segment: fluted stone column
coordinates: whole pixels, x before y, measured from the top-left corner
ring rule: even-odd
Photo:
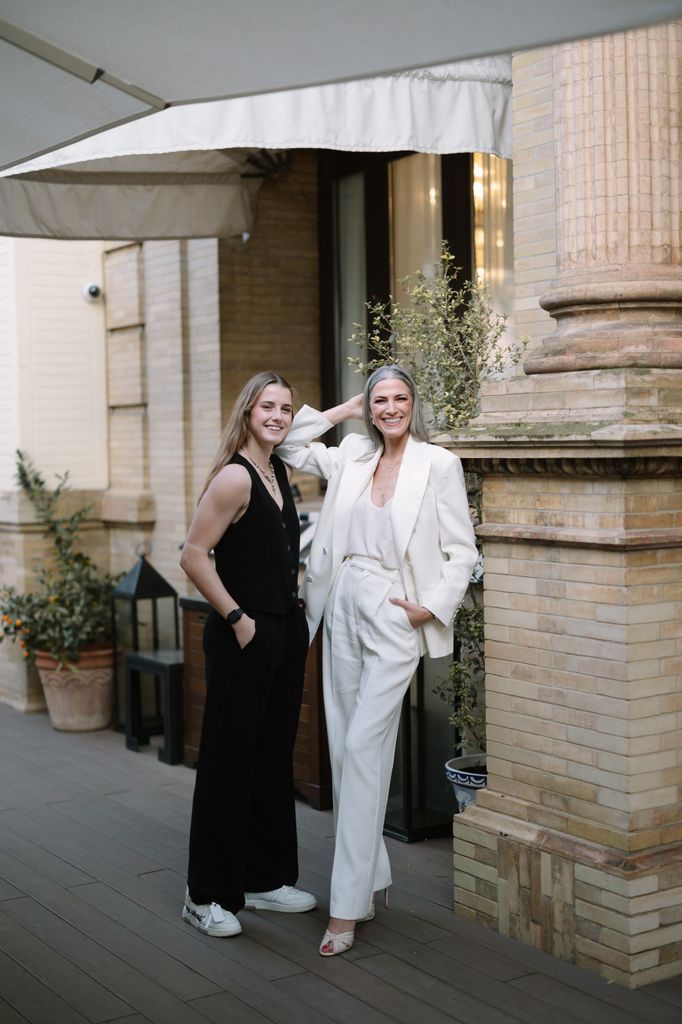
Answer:
[[[632,988],[682,972],[682,271],[680,260],[680,136],[682,25],[676,24],[566,45],[517,61],[515,79],[517,308],[535,329],[541,314],[535,294],[557,323],[555,332],[531,348],[522,376],[488,385],[480,414],[468,434],[451,440],[467,466],[484,474],[482,539],[485,563],[486,694],[489,782],[474,806],[454,818],[455,911]],[[556,258],[550,250],[543,202],[554,195]],[[553,160],[541,149],[553,134]]]
[[[555,85],[554,104],[558,235],[557,248],[558,276],[540,302],[557,320],[556,333],[528,358],[525,367],[528,374],[613,367],[682,367],[681,163],[680,114],[682,71],[682,30],[678,22],[635,32],[582,41],[557,48],[555,55]]]

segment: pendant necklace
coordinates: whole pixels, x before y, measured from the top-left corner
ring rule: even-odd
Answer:
[[[254,459],[253,460],[244,448],[239,451],[257,470],[261,475],[270,488],[275,499],[277,499],[276,482],[274,468],[271,462],[268,462],[269,472],[268,474]]]

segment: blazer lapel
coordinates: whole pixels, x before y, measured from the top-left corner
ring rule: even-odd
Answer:
[[[428,480],[431,462],[427,443],[418,441],[410,436],[404,453],[394,494],[391,511],[394,544],[399,566],[403,564],[407,547],[414,528]]]
[[[379,449],[368,460],[355,460],[347,463],[339,481],[339,489],[335,505],[332,542],[332,554],[334,562],[338,561],[344,557],[352,508],[355,502],[369,483],[373,475],[380,456]]]

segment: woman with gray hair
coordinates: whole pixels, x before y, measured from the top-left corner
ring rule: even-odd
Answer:
[[[332,772],[336,841],[331,883],[330,920],[319,950],[326,957],[347,951],[353,943],[356,922],[374,918],[374,893],[391,885],[391,871],[382,833],[403,696],[423,652],[439,658],[453,651],[453,616],[466,591],[477,554],[460,460],[445,449],[429,444],[413,379],[403,368],[394,365],[378,368],[368,378],[364,393],[322,414],[304,405],[276,453],[291,466],[327,479],[327,491],[314,536],[302,590],[311,639],[324,616],[323,657],[323,687]],[[348,434],[337,448],[313,440],[338,423],[364,416],[367,434]]]

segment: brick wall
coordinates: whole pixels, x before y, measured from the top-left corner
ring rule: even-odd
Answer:
[[[254,229],[247,243],[214,239],[118,245],[106,252],[107,327],[111,489],[104,498],[105,518],[110,526],[112,565],[126,569],[135,562],[135,546],[142,540],[152,544],[151,563],[183,594],[190,588],[178,564],[181,545],[232,404],[245,381],[259,370],[272,369],[288,378],[297,391],[297,402],[319,402],[319,344],[317,208],[317,165],[315,153],[295,152],[289,170],[279,178],[264,183],[259,193]],[[316,482],[301,478],[304,492],[316,492]]]
[[[228,242],[220,242],[221,355],[223,387],[223,420],[227,418],[233,402],[246,380],[255,373],[267,369],[281,374],[294,386],[296,407],[306,403],[317,405],[320,400],[320,346],[319,323],[317,158],[315,152],[293,152],[291,167],[281,178],[265,182],[259,193],[254,229],[248,242],[239,248]],[[304,495],[317,494],[318,483],[309,476],[297,475],[295,480]]]

